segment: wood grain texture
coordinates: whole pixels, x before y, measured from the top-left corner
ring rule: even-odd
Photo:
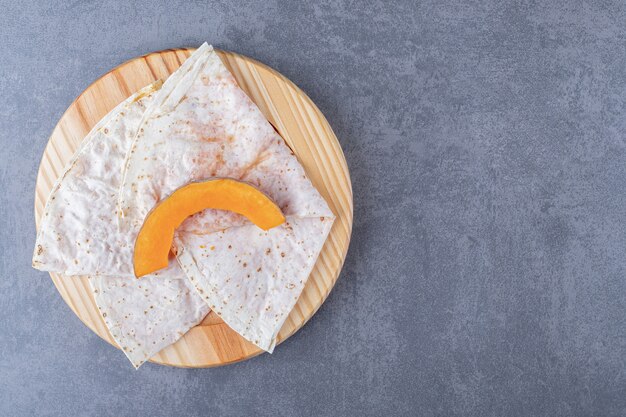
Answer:
[[[279,333],[279,343],[289,337],[306,323],[323,303],[337,279],[345,258],[351,234],[353,211],[352,192],[348,169],[342,150],[330,126],[318,108],[298,87],[276,71],[252,59],[231,52],[217,51],[224,63],[233,74],[241,87],[258,106],[296,154],[313,183],[328,203],[337,218],[301,296]],[[166,79],[189,56],[193,49],[177,49],[157,52],[133,59],[112,70],[93,83],[71,104],[58,123],[50,138],[42,158],[36,183],[35,210],[37,226],[50,190],[82,140],[96,123],[115,106],[136,91],[157,79]],[[236,362],[255,356],[263,351],[236,334],[216,314],[209,314],[201,324],[193,328],[176,343],[164,349],[150,360],[156,363],[181,367],[210,367]],[[51,273],[52,280],[64,300],[83,322],[102,338],[117,347],[97,309],[86,277],[67,277]]]

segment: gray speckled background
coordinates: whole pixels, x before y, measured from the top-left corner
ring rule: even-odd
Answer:
[[[137,2],[131,7],[124,1],[0,1],[0,249],[0,416],[44,415],[337,416],[344,415],[625,416],[626,407],[626,4],[612,1],[484,2],[394,2],[322,1],[316,6],[286,1],[248,2]],[[251,56],[278,69],[305,90],[326,114],[340,140],[351,169],[355,199],[355,221],[352,243],[341,279],[320,311],[302,330],[270,354],[220,369],[180,370],[149,364],[134,372],[124,356],[83,326],[61,299],[46,275],[29,267],[34,237],[33,196],[37,167],[48,136],[68,104],[93,80],[126,59],[154,50],[205,42]]]

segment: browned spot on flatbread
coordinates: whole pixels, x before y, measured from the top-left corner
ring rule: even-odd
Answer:
[[[225,161],[223,155],[223,151],[222,151],[215,156],[215,168],[218,169],[222,167],[225,163]]]
[[[210,143],[214,143],[221,142],[221,139],[216,137],[207,136],[202,138],[202,141]]]
[[[248,175],[251,170],[255,168],[269,158],[269,156],[265,150],[264,150],[260,152],[259,153],[255,159],[247,166],[244,169],[240,175],[240,178],[243,179]]]

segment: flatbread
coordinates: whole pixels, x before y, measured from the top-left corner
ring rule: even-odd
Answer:
[[[118,226],[116,198],[121,182],[123,164],[144,112],[161,85],[160,81],[144,88],[117,106],[100,121],[94,127],[83,141],[60,177],[55,183],[47,201],[36,241],[32,264],[34,268],[66,275],[105,275],[133,277],[132,254],[136,235]],[[185,276],[175,262],[170,262],[170,268],[157,272],[157,275],[182,278]]]
[[[146,215],[159,201],[186,183],[218,177],[234,178],[254,185],[275,201],[287,217],[287,223],[265,233],[240,215],[214,210],[206,210],[186,220],[176,233],[174,244],[181,265],[202,297],[231,328],[263,349],[272,352],[277,333],[299,296],[334,221],[334,216],[326,203],[311,183],[294,155],[255,105],[237,85],[236,81],[210,46],[203,44],[184,65],[176,77],[168,79],[146,111],[128,157],[119,199],[122,221],[131,231],[140,228]]]
[[[200,294],[214,311],[232,328],[245,338],[266,351],[272,352],[276,343],[276,336],[300,295],[322,247],[332,224],[331,219],[289,217],[285,225],[264,231],[253,225],[240,226],[205,235],[188,234],[178,238],[177,245],[182,248],[179,254],[181,265]],[[316,244],[305,244],[313,240]]]
[[[137,92],[115,108],[100,121],[87,136],[54,186],[46,205],[33,256],[33,266],[38,269],[55,272],[65,275],[88,275],[96,303],[111,334],[136,369],[164,347],[174,342],[205,317],[209,309],[189,283],[175,258],[166,269],[136,281],[132,269],[132,252],[135,236],[118,224],[116,199],[121,180],[123,164],[144,111],[162,84],[155,83]]]
[[[148,276],[139,280],[119,277],[91,276],[89,280],[99,310],[113,338],[136,369],[165,347],[175,342],[190,329],[200,323],[210,310],[186,279],[177,279],[158,276]]]

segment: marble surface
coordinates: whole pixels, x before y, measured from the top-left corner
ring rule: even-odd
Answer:
[[[152,1],[0,1],[0,251],[0,416],[138,416],[143,415],[234,416],[464,415],[469,416],[626,416],[626,6],[623,2],[379,1]],[[94,79],[127,59],[157,49],[197,45],[206,40],[215,46],[249,55],[281,71],[309,94],[328,118],[342,144],[352,174],[355,208],[353,240],[341,278],[324,306],[304,328],[271,354],[219,369],[183,370],[148,364],[135,373],[123,355],[88,330],[66,306],[47,277],[29,266],[34,238],[33,196],[37,169],[48,136],[68,104]]]

